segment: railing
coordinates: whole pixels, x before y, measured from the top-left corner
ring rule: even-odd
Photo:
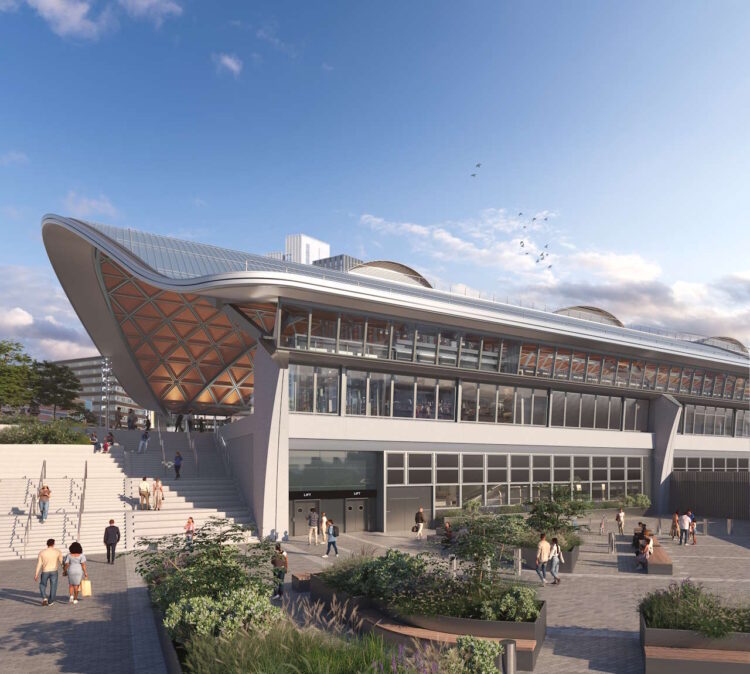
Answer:
[[[88,464],[86,460],[84,470],[83,484],[79,506],[78,516],[77,531],[77,535],[76,540],[80,542],[81,527],[82,521],[82,517],[84,510],[87,482]]]
[[[197,450],[194,439],[191,432],[190,427],[190,423],[187,419],[185,422],[186,434],[189,446],[192,452],[194,460],[195,470],[196,476],[199,476],[199,463]]]
[[[214,424],[213,434],[214,438],[214,444],[215,448],[219,453],[223,461],[227,475],[233,475],[231,463],[229,456],[229,452],[226,441],[222,435],[220,434],[218,425]]]
[[[35,494],[32,494],[32,500],[30,506],[28,515],[24,530],[23,539],[23,557],[26,558],[27,546],[32,525],[34,515],[36,514],[36,504],[37,500]]]
[[[41,470],[39,481],[37,487],[37,494],[42,487],[46,478],[46,459],[44,459]]]
[[[166,475],[167,473],[167,467],[166,454],[164,445],[164,441],[162,436],[161,423],[161,417],[157,417],[157,427],[158,439],[161,451],[162,459],[162,464],[163,474]]]

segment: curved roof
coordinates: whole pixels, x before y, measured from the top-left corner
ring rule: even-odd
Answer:
[[[597,307],[581,305],[562,308],[554,312],[556,315],[565,315],[620,327],[624,327],[624,325],[619,319],[609,312]]]
[[[383,260],[362,263],[350,268],[349,273],[378,278],[386,280],[417,285],[427,288],[432,288],[432,286],[423,276],[413,269],[403,264],[391,261]]]
[[[735,352],[747,354],[749,349],[740,341],[734,338],[726,336],[713,336],[711,337],[699,340],[701,343],[732,351]]]

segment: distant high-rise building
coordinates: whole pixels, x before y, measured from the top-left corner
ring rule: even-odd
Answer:
[[[363,261],[345,254],[324,258],[317,260],[312,263],[313,265],[333,270],[347,272],[354,267],[363,263]]]
[[[330,257],[330,245],[327,243],[308,236],[303,234],[286,235],[285,246],[285,255],[284,259],[287,261],[305,264],[311,264],[317,260]]]
[[[285,255],[283,251],[274,251],[269,253],[268,254],[267,252],[265,256],[269,258],[277,260],[281,260],[283,261],[285,259]]]

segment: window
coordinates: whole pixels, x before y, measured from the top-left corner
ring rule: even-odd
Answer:
[[[629,381],[630,360],[618,360],[616,381],[615,382],[616,386],[627,386]]]
[[[584,381],[586,362],[586,353],[574,352],[573,354],[571,368],[571,380],[580,382]]]
[[[540,377],[551,377],[554,363],[554,348],[543,346],[539,350],[539,355],[536,375]]]
[[[403,324],[393,324],[393,331],[392,358],[396,360],[413,361],[414,336],[414,327]]]
[[[737,378],[736,383],[734,395],[734,400],[741,400],[743,396],[745,388],[745,378]]]
[[[545,426],[547,425],[547,412],[548,394],[546,390],[542,389],[533,389],[533,409],[532,422],[534,425]]]
[[[574,464],[573,465],[573,480],[577,482],[590,482],[590,474],[589,457],[573,457]]]
[[[464,454],[462,458],[463,465],[462,474],[462,483],[484,483],[484,455],[478,455]]]
[[[566,392],[566,399],[565,427],[580,428],[581,394],[576,392]]]
[[[346,355],[359,356],[363,355],[364,333],[364,319],[360,317],[356,317],[345,315],[341,319],[341,323],[339,341],[339,353]]]
[[[612,430],[620,430],[621,426],[622,408],[622,399],[617,397],[611,397],[610,402],[609,429]]]
[[[512,505],[517,505],[527,503],[530,499],[530,489],[529,485],[511,485],[510,488],[509,503]]]
[[[484,489],[483,485],[462,485],[462,506],[466,507],[469,503],[474,502],[481,506],[483,504],[484,496]]]
[[[443,420],[455,420],[455,414],[456,384],[454,380],[440,380],[438,392],[438,419]]]
[[[420,363],[436,364],[437,342],[437,330],[430,328],[422,327],[417,328],[416,360]]]
[[[523,388],[519,387],[516,391],[515,416],[515,423],[518,424],[531,425],[532,403],[532,390],[528,388]]]
[[[659,391],[664,391],[667,389],[668,377],[668,370],[667,366],[659,365],[657,369],[657,373],[655,385],[655,389]]]
[[[458,485],[439,485],[435,487],[435,505],[436,509],[445,508],[454,508],[458,506]]]
[[[564,426],[565,402],[565,393],[560,391],[552,391],[551,412],[551,426],[561,427]]]
[[[674,393],[678,392],[679,388],[680,380],[680,373],[681,371],[679,367],[672,367],[669,374],[668,391]]]
[[[485,337],[482,343],[482,348],[480,368],[481,370],[498,372],[500,353],[500,339]]]
[[[466,335],[461,338],[461,350],[460,367],[468,369],[478,369],[479,363],[480,339],[478,336],[470,335]]]
[[[694,405],[686,405],[683,407],[684,421],[684,434],[692,434],[694,427],[694,415],[695,409]]]
[[[513,387],[505,386],[498,386],[498,400],[497,423],[513,423],[514,397],[515,392]]]
[[[694,429],[694,433],[697,435],[704,435],[705,417],[705,406],[695,406]]]
[[[365,352],[369,356],[383,359],[388,358],[388,354],[390,337],[390,328],[387,322],[379,319],[368,318],[367,324]]]
[[[625,457],[610,457],[610,480],[614,480],[625,481]]]
[[[496,407],[496,392],[497,388],[494,384],[482,383],[479,387],[478,421],[495,423]]]
[[[438,361],[440,365],[449,366],[454,366],[457,364],[458,348],[458,335],[454,332],[441,330],[439,342],[439,354]]]
[[[507,455],[497,455],[489,454],[487,457],[487,482],[507,482]]]
[[[393,375],[393,417],[414,417],[414,377],[399,375]]]
[[[608,478],[607,464],[608,465],[607,457],[592,457],[592,481],[602,481],[606,482]]]
[[[525,344],[521,347],[520,368],[520,373],[526,375],[534,375],[536,371],[537,355],[538,346],[535,344]]]
[[[586,378],[587,383],[598,383],[601,372],[601,356],[589,355]]]
[[[525,455],[511,455],[511,482],[524,482],[528,483],[530,474],[529,467],[529,456]]]
[[[570,469],[571,457],[567,456],[554,456],[554,482],[562,482],[569,483],[571,479],[571,471]]]
[[[338,414],[339,394],[339,372],[338,368],[322,368],[316,368],[317,387],[316,392],[316,409],[317,413],[326,414]]]
[[[602,367],[602,371],[601,384],[613,384],[614,380],[617,363],[616,359],[609,357],[604,357]]]
[[[519,369],[520,347],[518,343],[510,340],[503,340],[502,349],[501,372],[506,373],[517,374]]]
[[[459,463],[459,458],[457,454],[436,454],[436,482],[439,484],[447,484],[458,483],[459,473],[458,467]]]
[[[570,368],[571,352],[563,349],[558,349],[555,357],[554,378],[568,380],[570,375]]]
[[[308,311],[305,309],[290,307],[284,307],[282,311],[281,346],[294,349],[307,349],[308,333]]]
[[[648,400],[638,399],[636,402],[636,430],[642,432],[648,432],[648,421],[650,404]]]
[[[595,417],[594,419],[595,411],[595,406],[596,396],[591,394],[583,394],[581,397],[581,428],[594,428]]]
[[[367,373],[348,369],[346,377],[346,415],[365,415],[367,404],[366,398],[367,394]]]
[[[698,369],[694,373],[690,392],[693,395],[701,395],[703,386],[703,381],[705,373],[704,370]]]
[[[486,506],[496,506],[508,504],[508,488],[507,484],[487,484]]]
[[[432,484],[432,454],[420,454],[410,453],[408,456],[408,466],[409,484]]]
[[[329,352],[334,352],[336,347],[336,342],[338,319],[336,314],[317,310],[313,310],[312,314],[310,344],[310,350]]]
[[[390,485],[404,484],[404,454],[387,454],[387,483]]]
[[[713,389],[713,397],[722,397],[725,383],[725,376],[720,373],[715,374],[715,379]]]
[[[598,429],[609,429],[609,406],[610,398],[607,396],[596,396],[595,419],[595,427]]]
[[[636,414],[636,403],[635,399],[627,398],[626,397],[624,407],[624,431],[631,431],[635,430]]]
[[[417,377],[416,417],[426,419],[436,419],[436,395],[437,379],[429,378]]]
[[[533,482],[538,483],[540,482],[547,483],[551,481],[551,473],[550,468],[551,464],[551,460],[550,456],[538,455],[533,455]]]
[[[644,361],[633,361],[631,366],[630,383],[630,387],[641,388],[644,372]]]
[[[476,421],[478,384],[471,382],[462,381],[461,386],[461,421]]]
[[[735,386],[736,381],[736,377],[733,375],[727,375],[724,390],[723,396],[726,398],[732,398]]]
[[[684,393],[689,394],[691,390],[691,385],[694,371],[693,368],[684,368],[682,372],[681,378],[680,389],[679,388],[680,393]]]
[[[656,378],[656,364],[648,363],[645,368],[643,386],[644,389],[653,390],[655,386]]]
[[[713,395],[714,380],[715,374],[712,372],[706,372],[703,386],[702,395],[709,397]]]
[[[673,463],[673,469],[676,471],[683,471],[687,470],[686,458],[675,457]]]
[[[382,417],[386,417],[390,416],[391,402],[391,375],[379,373],[371,373],[369,384],[368,415]]]
[[[314,368],[311,366],[295,365],[289,365],[289,410],[292,412],[313,412],[314,392]]]

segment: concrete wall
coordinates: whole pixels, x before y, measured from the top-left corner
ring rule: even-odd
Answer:
[[[653,436],[654,449],[652,459],[651,488],[651,496],[655,513],[660,514],[670,513],[669,490],[669,480],[673,467],[674,443],[682,409],[680,405],[671,395],[664,394],[655,400],[651,401],[649,419],[649,428],[652,432]]]
[[[247,503],[251,505],[260,535],[281,538],[288,535],[289,450],[288,435],[288,370],[279,368],[263,349],[258,349],[254,361],[255,400],[254,414],[222,428],[220,432],[227,444],[232,470],[237,479]]]

